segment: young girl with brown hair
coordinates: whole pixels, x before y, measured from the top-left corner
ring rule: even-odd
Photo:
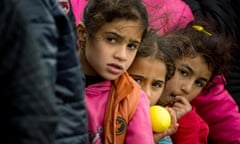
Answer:
[[[189,103],[201,92],[207,93],[214,87],[214,83],[211,82],[212,78],[219,74],[225,73],[230,69],[228,69],[230,58],[231,60],[230,50],[232,43],[228,39],[223,37],[214,31],[214,29],[211,24],[201,20],[196,20],[188,25],[187,27],[173,34],[169,34],[165,36],[168,40],[173,53],[174,54],[176,69],[174,76],[166,83],[166,87],[161,98],[160,99],[160,103],[164,105],[172,104],[172,102],[174,106],[176,100],[175,99],[176,96],[182,96],[188,99]],[[179,121],[179,127],[176,133],[172,137],[174,143],[179,144],[206,144],[208,136],[209,130],[207,123],[196,113],[196,108],[193,106],[191,111],[182,117]],[[183,38],[189,41],[186,45],[180,38]]]
[[[127,70],[130,66],[135,58],[143,37],[148,27],[148,18],[146,10],[143,4],[138,0],[90,0],[85,8],[83,20],[83,23],[78,26],[79,45],[80,47],[79,54],[86,78],[86,89],[85,96],[87,105],[89,138],[90,143],[119,144],[127,143],[125,144],[141,143],[154,144],[150,119],[149,106],[149,102],[146,95],[132,78],[128,75]]]

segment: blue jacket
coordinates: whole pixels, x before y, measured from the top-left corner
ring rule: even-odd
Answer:
[[[41,47],[42,56],[42,60],[48,70],[48,78],[51,82],[51,86],[55,91],[56,96],[55,101],[60,117],[60,121],[58,125],[56,137],[56,144],[87,144],[87,132],[86,127],[87,123],[84,96],[84,92],[85,80],[81,66],[79,60],[77,56],[76,39],[72,26],[70,23],[69,19],[60,6],[56,0],[15,0],[24,10],[28,16],[31,23],[32,29],[33,34],[34,32],[34,38],[36,38],[38,43]]]
[[[0,135],[1,143],[14,144],[53,144],[55,139],[55,132],[58,120],[58,116],[54,102],[54,91],[50,86],[49,80],[46,78],[47,72],[45,67],[41,62],[41,52],[39,47],[36,43],[36,39],[33,38],[32,31],[30,31],[26,15],[22,13],[22,7],[17,7],[13,2],[13,0],[1,0],[0,5],[1,9],[0,16],[0,93],[1,98],[0,105],[0,127],[1,133]]]

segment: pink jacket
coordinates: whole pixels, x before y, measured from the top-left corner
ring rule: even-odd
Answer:
[[[190,8],[189,7],[186,3],[181,0],[143,0],[149,14],[149,20],[151,27],[158,29],[160,29],[159,33],[161,34],[167,31],[168,30],[173,28],[177,26],[177,28],[182,28],[186,26],[186,24],[194,19],[193,15]],[[74,16],[75,16],[76,24],[78,24],[82,20],[84,8],[87,4],[87,0],[71,0],[72,7]]]
[[[180,28],[184,28],[188,23],[194,19],[192,12],[190,8],[186,3],[181,0],[143,0],[144,3],[148,12],[150,27],[157,29],[159,29],[159,33],[160,35],[166,32],[171,30],[175,30]]]
[[[76,25],[80,23],[82,19],[84,10],[85,5],[86,7],[87,1],[88,0],[71,0],[72,9],[75,19],[75,21]]]
[[[87,87],[85,92],[86,98],[87,107],[88,121],[88,129],[91,143],[96,144],[101,144],[103,133],[104,116],[107,102],[111,86],[111,81],[106,81],[91,85]],[[154,144],[151,124],[150,123],[149,105],[149,101],[146,95],[142,90],[139,102],[136,110],[135,113],[129,123],[127,127],[126,144],[135,144],[133,143],[142,144]]]
[[[228,92],[224,87],[225,81],[224,77],[221,75],[214,77],[214,82],[217,84],[209,93],[205,95],[202,93],[196,97],[192,104],[196,106],[197,110],[197,111],[200,115],[208,124],[210,128],[210,132],[209,135],[211,139],[212,142],[218,144],[240,144],[240,114],[238,110],[238,108],[235,102],[231,96]]]

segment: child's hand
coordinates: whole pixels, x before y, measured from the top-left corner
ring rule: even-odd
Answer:
[[[178,120],[184,115],[189,112],[192,108],[192,107],[190,103],[185,97],[181,96],[176,96],[175,98],[175,102],[172,107],[176,114],[177,120]]]
[[[155,143],[159,142],[160,140],[161,139],[166,136],[174,134],[177,130],[179,125],[177,122],[177,119],[175,111],[171,108],[167,107],[166,108],[168,111],[171,117],[171,124],[169,128],[165,131],[160,133],[154,133],[153,136],[154,134],[154,139]]]

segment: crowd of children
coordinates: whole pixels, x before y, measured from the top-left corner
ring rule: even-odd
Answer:
[[[0,20],[6,21],[8,25],[0,24],[1,71],[0,75],[2,87],[0,91],[4,99],[2,106],[3,119],[1,129],[7,132],[0,136],[10,143],[26,144],[35,143],[80,144],[155,144],[181,144],[240,143],[240,113],[236,103],[238,99],[232,88],[239,87],[238,83],[233,84],[232,76],[238,67],[235,53],[239,51],[238,38],[238,28],[234,23],[240,23],[238,19],[239,12],[235,5],[240,5],[239,3],[230,1],[213,1],[213,3],[189,0],[65,0],[37,0],[31,1],[1,0]],[[166,131],[157,133],[152,130],[149,106],[160,105],[166,107],[171,117],[171,125]],[[225,88],[226,81],[232,84]],[[21,37],[19,33],[24,33],[25,37]],[[31,132],[33,128],[38,128],[38,130]],[[223,8],[223,4],[229,11]],[[235,102],[231,95],[235,97]],[[3,110],[7,111],[6,115]]]

